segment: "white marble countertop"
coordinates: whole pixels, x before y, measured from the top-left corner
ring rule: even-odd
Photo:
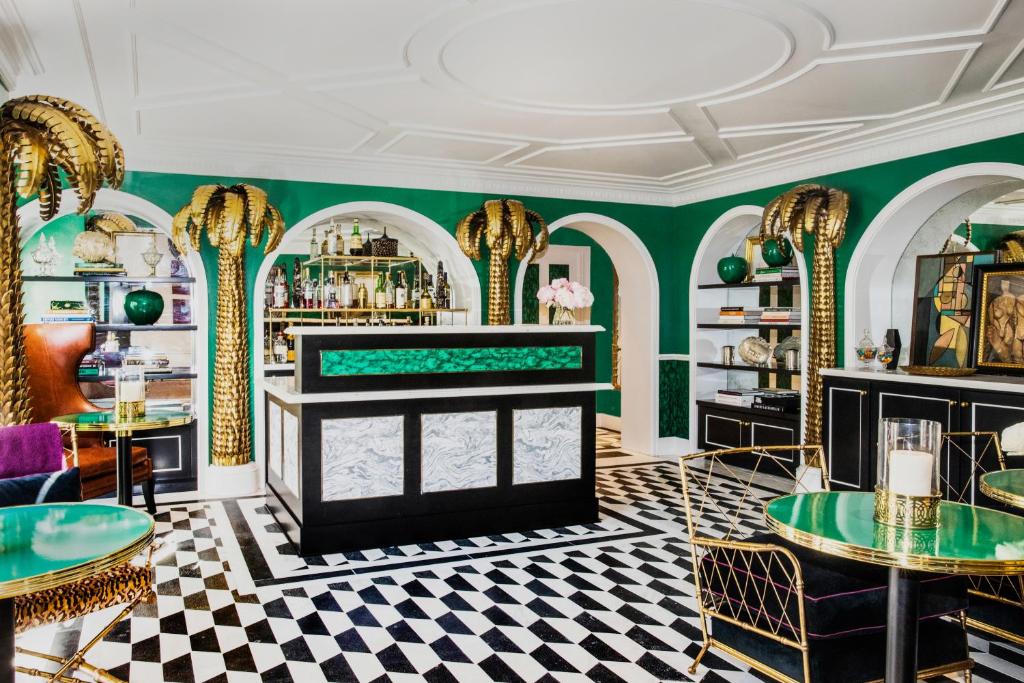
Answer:
[[[429,334],[495,334],[524,333],[535,334],[539,333],[598,332],[604,331],[605,327],[598,325],[456,325],[438,325],[416,326],[331,326],[327,327],[311,326],[293,326],[286,329],[284,334],[295,335],[368,335],[383,334],[406,335]]]
[[[288,404],[312,403],[357,402],[388,400],[403,400],[425,398],[448,398],[470,396],[491,396],[559,393],[610,390],[614,388],[611,383],[582,383],[512,386],[439,388],[407,390],[382,390],[329,392],[321,393],[300,393],[295,391],[293,377],[267,377],[262,379],[263,389],[269,394]]]
[[[1015,393],[1024,393],[1024,377],[1014,377],[999,375],[976,374],[964,377],[933,377],[909,374],[901,370],[889,371],[876,371],[871,369],[853,368],[830,368],[821,370],[822,375],[827,376],[876,381],[885,381],[948,387],[952,388]]]

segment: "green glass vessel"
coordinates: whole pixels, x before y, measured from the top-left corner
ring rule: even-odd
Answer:
[[[780,239],[769,239],[764,242],[762,246],[762,258],[769,267],[778,267],[788,265],[792,261],[793,255],[793,249],[789,240],[784,237]]]
[[[725,257],[719,260],[717,264],[717,271],[720,278],[724,283],[731,284],[736,284],[742,282],[746,277],[748,270],[748,266],[747,261],[743,258],[735,255]]]
[[[159,293],[145,289],[140,289],[131,292],[125,296],[124,307],[126,316],[134,325],[151,325],[159,319],[164,309],[164,299]]]

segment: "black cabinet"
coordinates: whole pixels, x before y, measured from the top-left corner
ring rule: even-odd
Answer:
[[[149,431],[140,431],[135,433],[132,438],[134,446],[145,447],[153,463],[153,469],[158,493],[166,493],[184,491],[193,491],[197,489],[197,424],[193,422],[189,424]],[[114,447],[116,443],[112,436],[104,439],[109,447]]]
[[[716,403],[712,401],[697,400],[698,420],[698,448],[705,450],[713,450],[754,446],[795,445],[800,442],[800,424],[798,415],[776,415],[755,409],[730,406]],[[799,452],[794,452],[791,465],[795,465]]]
[[[964,381],[953,378],[936,378],[927,382],[900,381],[900,376],[857,372],[855,377],[824,374],[823,446],[825,450],[831,484],[834,489],[872,491],[876,477],[878,430],[880,418],[903,417],[934,420],[941,424],[944,432],[1000,432],[1013,424],[1024,421],[1024,393],[987,391],[964,385]],[[990,503],[977,490],[978,483],[972,476],[975,469],[965,455],[952,450],[958,446],[989,471],[998,467],[994,450],[988,447],[988,440],[965,438],[957,439],[957,446],[948,447],[941,464],[943,477],[950,489],[947,495],[969,490],[974,492],[976,503]]]

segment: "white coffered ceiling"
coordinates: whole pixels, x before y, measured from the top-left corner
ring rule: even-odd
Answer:
[[[0,73],[16,94],[43,92],[73,98],[105,118],[126,147],[129,167],[136,169],[533,194],[675,204],[1024,130],[1024,0],[390,0],[0,0]]]

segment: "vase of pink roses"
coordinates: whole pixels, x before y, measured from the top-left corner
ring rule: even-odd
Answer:
[[[594,296],[587,287],[578,282],[570,281],[566,278],[557,278],[549,284],[539,289],[537,296],[540,303],[548,307],[555,306],[553,324],[560,325],[570,325],[575,324],[575,310],[590,307],[594,301]]]

